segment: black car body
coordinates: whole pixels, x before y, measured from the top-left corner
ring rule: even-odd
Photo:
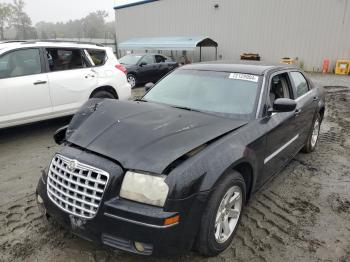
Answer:
[[[40,203],[49,215],[83,238],[99,242],[112,247],[140,254],[171,254],[185,252],[196,246],[200,229],[206,209],[219,185],[222,178],[233,170],[240,173],[245,183],[244,199],[249,199],[253,193],[284,167],[308,142],[312,134],[316,119],[322,120],[325,109],[324,90],[311,82],[309,78],[297,68],[286,66],[274,66],[206,63],[189,65],[176,70],[157,84],[154,89],[173,74],[199,74],[199,80],[203,75],[222,73],[224,77],[238,79],[241,83],[255,82],[257,94],[250,114],[234,115],[215,113],[147,101],[135,101],[126,102],[107,100],[91,100],[74,116],[63,137],[58,131],[56,139],[64,140],[64,147],[54,158],[48,171],[44,171],[37,188]],[[131,171],[162,175],[169,189],[165,202],[162,207],[129,200],[119,196],[125,174]],[[69,177],[71,172],[79,172],[83,184],[100,188],[93,217],[84,218],[84,210],[77,215],[72,209],[72,200],[81,189],[88,195],[85,187],[68,189],[77,182]],[[48,175],[58,173],[60,189],[56,192],[57,198],[48,196]],[[100,185],[90,181],[92,174],[95,179],[106,174]],[[89,197],[84,199],[88,207],[93,200]],[[84,174],[84,165],[92,172]],[[61,170],[69,169],[73,171],[60,174]],[[288,92],[289,99],[280,96]],[[142,248],[138,248],[141,242]]]
[[[136,85],[151,82],[155,83],[156,82],[168,73],[178,67],[178,63],[173,61],[168,57],[164,56],[160,54],[131,54],[123,57],[119,60],[121,64],[123,64],[127,70],[128,74],[128,80],[132,87],[135,87]]]

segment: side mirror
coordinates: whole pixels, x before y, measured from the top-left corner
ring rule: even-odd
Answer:
[[[271,113],[274,112],[290,112],[295,110],[297,105],[297,104],[294,100],[287,98],[279,98],[274,101],[273,107],[272,111],[271,109],[269,110]]]
[[[142,67],[144,66],[148,64],[146,62],[142,62],[138,65],[141,67]]]
[[[54,136],[54,140],[56,143],[56,144],[60,145],[66,141],[66,133],[68,126],[68,125],[65,126],[60,128],[55,132]]]
[[[151,82],[150,82],[146,84],[145,87],[145,91],[148,92],[155,84]]]

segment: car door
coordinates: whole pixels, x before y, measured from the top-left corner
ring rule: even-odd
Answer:
[[[159,73],[157,75],[157,80],[158,80],[174,69],[178,66],[178,64],[170,59],[162,55],[155,55],[155,59],[159,69],[158,68]]]
[[[53,48],[46,48],[47,64],[49,73],[48,76],[50,84],[50,90],[52,98],[53,108],[53,112],[56,114],[66,114],[73,113],[85,102],[86,102],[93,90],[97,87],[98,79],[97,73],[90,65],[85,56],[83,50],[76,48]]]
[[[156,75],[158,70],[157,65],[155,62],[155,60],[154,55],[146,55],[139,61],[138,65],[139,69],[138,74],[138,81],[142,83],[151,82],[155,82],[156,78],[157,78]]]
[[[44,65],[42,53],[39,48],[26,48],[10,51],[0,56],[0,64],[2,65],[0,69],[0,127],[8,126],[26,123],[37,120],[43,119],[52,113],[52,107],[48,82],[48,77]]]
[[[297,128],[296,113],[294,110],[293,112],[273,113],[269,116],[267,115],[265,119],[266,123],[268,126],[268,131],[266,137],[266,144],[264,162],[264,169],[263,182],[268,179],[282,168],[298,150],[298,145],[296,142],[299,138],[300,132]],[[273,101],[279,98],[287,98],[294,99],[291,83],[287,72],[282,73],[277,73],[271,76],[269,82],[269,88],[266,107],[271,108],[273,104]]]
[[[296,121],[297,128],[300,132],[299,143],[300,147],[304,145],[306,141],[312,126],[314,117],[319,99],[316,90],[309,88],[311,87],[304,75],[298,71],[293,71],[289,73],[295,96],[297,104],[297,108]]]
[[[158,72],[156,74],[156,81],[157,81],[169,72],[169,65],[170,64],[166,63],[166,58],[164,56],[160,55],[155,55],[155,60],[157,64],[158,70]]]

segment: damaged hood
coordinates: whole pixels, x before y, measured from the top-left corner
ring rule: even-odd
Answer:
[[[84,120],[76,127],[68,138],[68,142],[118,161],[124,168],[129,169],[140,170],[160,174],[167,166],[180,157],[192,150],[220,136],[238,128],[247,123],[247,121],[238,121],[193,111],[188,111],[154,103],[144,102],[106,100],[100,103],[90,115],[80,114]],[[75,117],[79,122],[79,112]]]

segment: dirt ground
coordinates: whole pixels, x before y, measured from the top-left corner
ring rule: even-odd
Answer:
[[[220,256],[213,258],[204,258],[194,253],[179,257],[167,258],[148,258],[149,261],[282,261],[350,261],[350,89],[339,87],[327,88],[327,110],[317,151],[309,155],[299,153],[283,172],[256,194],[244,211],[242,224],[231,246]],[[39,213],[34,198],[34,192],[42,168],[47,165],[54,152],[60,148],[52,141],[52,133],[70,120],[65,118],[22,127],[0,130],[0,261],[143,261],[145,258],[113,250],[78,238],[57,226],[49,224]]]

